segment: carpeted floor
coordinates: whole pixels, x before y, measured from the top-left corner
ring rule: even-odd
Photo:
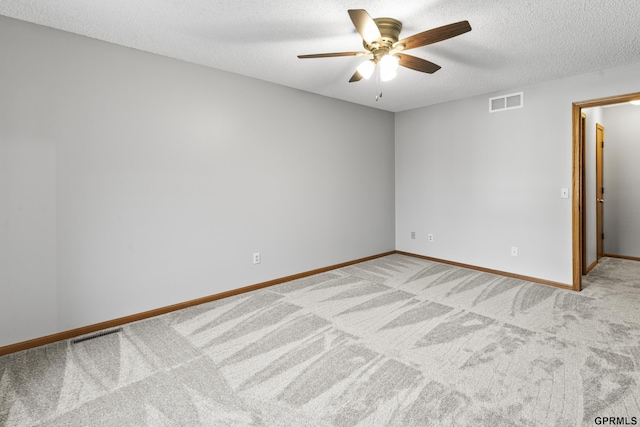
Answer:
[[[356,426],[565,426],[598,425],[604,416],[640,422],[640,263],[606,257],[584,281],[585,289],[578,293],[395,254],[386,257],[124,326],[121,332],[75,344],[65,341],[0,358],[0,426]]]

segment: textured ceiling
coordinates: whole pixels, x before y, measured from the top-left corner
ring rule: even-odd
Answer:
[[[484,93],[515,88],[523,85],[640,61],[640,0],[484,0],[369,1],[311,0],[249,1],[235,0],[108,0],[98,1],[76,0],[0,0],[0,15],[11,17],[170,57],[380,109],[396,112]],[[383,97],[377,102],[375,80],[347,83],[362,58],[346,57],[300,60],[296,55],[303,54],[361,50],[361,39],[350,20],[347,9],[367,9],[372,17],[392,17],[403,22],[402,37],[461,20],[468,20],[474,30],[455,38],[408,52],[441,65],[442,69],[431,75],[401,68],[396,79],[382,84]]]

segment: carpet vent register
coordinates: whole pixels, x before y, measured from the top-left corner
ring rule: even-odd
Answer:
[[[108,335],[109,335],[121,332],[124,328],[119,328],[111,330],[105,331],[100,332],[80,338],[75,339],[71,341],[72,344],[76,344]]]

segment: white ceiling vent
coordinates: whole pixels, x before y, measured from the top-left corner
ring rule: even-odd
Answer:
[[[502,111],[519,108],[523,108],[523,92],[518,92],[520,93],[516,93],[490,98],[489,101],[489,112],[495,112]]]

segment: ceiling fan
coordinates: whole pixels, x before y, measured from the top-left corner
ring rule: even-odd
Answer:
[[[399,36],[402,28],[402,22],[392,18],[379,18],[373,19],[364,9],[352,9],[347,11],[356,29],[363,39],[364,51],[343,52],[305,55],[298,55],[300,59],[348,56],[371,56],[368,60],[364,61],[357,69],[348,82],[355,82],[370,78],[378,64],[380,69],[380,79],[385,82],[395,77],[398,65],[418,71],[431,74],[439,70],[440,66],[424,59],[402,53],[405,51],[442,41],[462,34],[472,29],[468,21],[462,21],[425,31],[403,39],[399,40]]]

